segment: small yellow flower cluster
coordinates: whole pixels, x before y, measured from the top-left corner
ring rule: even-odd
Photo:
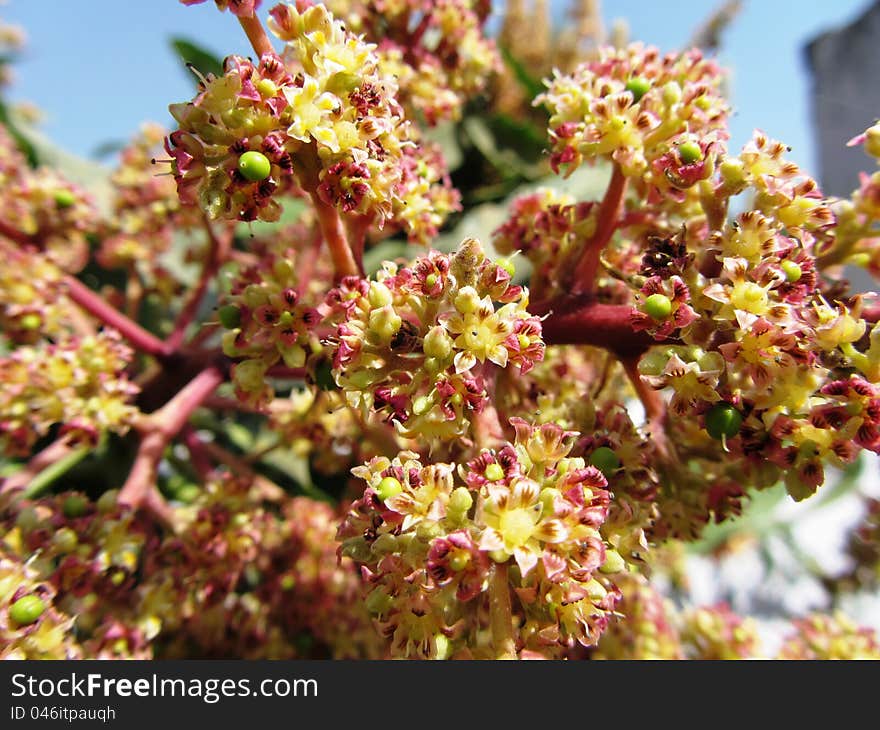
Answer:
[[[601,47],[598,59],[579,65],[572,74],[555,73],[548,83],[548,90],[535,100],[550,110],[551,164],[568,175],[585,160],[604,158],[617,162],[626,177],[643,178],[648,185],[660,190],[685,189],[712,173],[714,162],[714,146],[726,139],[725,125],[728,108],[721,94],[721,73],[715,62],[703,58],[698,50],[663,56],[656,48],[633,44],[623,49]]]
[[[363,34],[368,41],[379,43],[378,53],[382,74],[397,78],[400,99],[410,118],[423,117],[431,126],[441,120],[458,119],[466,102],[482,92],[492,74],[500,70],[501,63],[493,40],[487,37],[485,30],[489,7],[486,3],[469,0],[412,0],[376,3],[359,0],[331,0],[327,4],[336,17],[343,19],[351,31]]]
[[[130,403],[138,388],[126,378],[124,372],[132,354],[115,332],[105,331],[97,335],[79,338],[70,337],[54,344],[42,343],[33,347],[19,347],[8,356],[0,359],[0,379],[4,384],[0,398],[0,444],[4,453],[19,455],[26,454],[40,436],[45,435],[52,424],[62,423],[66,432],[93,444],[106,431],[122,433],[128,430],[138,411]]]
[[[129,268],[138,264],[147,265],[157,263],[156,258],[170,246],[174,232],[195,225],[197,209],[182,205],[173,178],[166,175],[157,175],[154,161],[161,153],[163,140],[167,133],[159,124],[149,123],[143,125],[139,133],[120,153],[120,163],[111,176],[114,193],[112,218],[109,222],[96,257],[104,268]]]
[[[244,270],[233,280],[230,294],[222,299],[220,311],[221,323],[228,328],[223,338],[223,350],[226,355],[237,360],[233,370],[233,381],[241,399],[255,405],[265,405],[274,393],[265,376],[269,367],[281,361],[287,368],[300,368],[305,366],[308,355],[321,352],[322,347],[314,330],[322,318],[318,311],[303,301],[304,287],[296,273],[295,260],[269,253],[258,264]]]
[[[540,321],[527,311],[528,291],[511,283],[510,272],[488,259],[475,239],[466,239],[452,257],[434,251],[403,268],[387,262],[374,281],[352,279],[330,293],[327,302],[330,320],[338,322],[333,373],[351,404],[385,413],[403,436],[446,441],[468,435],[473,417],[487,404],[486,370],[516,366],[524,373],[544,357]]]
[[[0,660],[42,660],[77,659],[82,657],[82,652],[75,639],[73,629],[74,619],[57,608],[55,604],[56,592],[50,583],[41,581],[36,570],[7,552],[4,546],[0,543]]]
[[[519,639],[511,649],[523,656],[559,657],[574,647],[595,644],[619,596],[616,587],[604,574],[619,572],[625,565],[618,554],[605,544],[599,531],[608,513],[607,482],[598,469],[568,455],[577,435],[550,423],[535,427],[515,418],[516,441],[496,451],[484,450],[465,466],[445,463],[424,466],[414,452],[402,452],[392,460],[379,456],[351,472],[368,484],[362,498],[353,504],[339,532],[342,553],[362,565],[367,581],[367,604],[383,633],[392,639],[392,654],[425,658],[480,657],[489,651],[479,625],[488,600],[490,613],[516,596],[501,621],[520,623]],[[456,474],[465,484],[456,485]]]
[[[10,340],[19,344],[34,344],[43,337],[59,337],[68,329],[71,304],[64,294],[60,283],[61,273],[57,267],[43,256],[29,251],[20,251],[14,256],[0,258],[0,330]]]
[[[800,660],[853,660],[880,659],[880,640],[874,631],[868,628],[858,626],[841,612],[831,616],[815,614],[795,622],[796,631],[794,635],[787,639],[779,654],[779,659]]]
[[[43,167],[33,170],[25,165],[15,170],[14,177],[4,183],[4,194],[0,200],[0,219],[10,227],[32,240],[34,247],[38,247],[47,259],[65,271],[72,273],[80,271],[86,264],[89,254],[87,234],[96,232],[98,215],[91,197],[85,191],[69,182],[54,170]]]

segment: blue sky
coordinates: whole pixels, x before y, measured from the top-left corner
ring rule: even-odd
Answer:
[[[10,0],[0,8],[0,18],[23,25],[29,36],[27,49],[17,68],[17,81],[11,92],[12,99],[33,101],[48,115],[43,128],[53,140],[70,151],[87,157],[102,142],[128,138],[142,121],[153,120],[168,125],[167,104],[189,98],[193,87],[168,47],[168,38],[174,34],[190,37],[221,55],[251,51],[238,25],[231,15],[218,13],[211,2],[189,8],[174,0]],[[731,98],[737,112],[731,124],[733,146],[741,146],[756,126],[793,146],[792,158],[814,170],[808,86],[802,47],[820,31],[849,23],[867,6],[869,0],[744,0],[744,8],[725,36],[720,61],[731,70]],[[687,42],[694,28],[717,3],[704,0],[605,0],[603,6],[606,23],[616,16],[628,19],[631,37],[671,50]],[[568,4],[566,0],[551,2],[555,15],[561,16]],[[272,3],[266,0],[262,15]]]

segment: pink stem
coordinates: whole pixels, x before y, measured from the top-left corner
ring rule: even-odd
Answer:
[[[256,15],[249,17],[239,17],[238,19],[254,50],[258,58],[266,54],[274,54],[274,49],[270,40],[265,31],[261,22],[258,17]]]
[[[335,207],[323,201],[317,192],[309,192],[311,197],[321,230],[328,247],[334,266],[337,280],[347,276],[362,276],[362,272],[356,261],[352,250],[348,242],[344,225]]]
[[[210,366],[201,372],[160,409],[148,417],[141,430],[145,432],[143,437],[131,471],[120,493],[119,502],[134,507],[142,505],[151,489],[155,487],[156,472],[165,449],[170,442],[183,428],[193,411],[222,383],[224,378],[218,367]]]
[[[574,270],[574,293],[595,291],[597,274],[601,253],[615,231],[622,209],[628,180],[624,175],[619,165],[615,163],[610,182],[600,206],[596,231],[584,247],[581,257]]]
[[[90,314],[108,326],[118,331],[137,350],[159,357],[168,357],[173,350],[168,343],[164,342],[116,309],[108,303],[99,295],[73,276],[66,275],[63,280],[67,290],[67,296]]]

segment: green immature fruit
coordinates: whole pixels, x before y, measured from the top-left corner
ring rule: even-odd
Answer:
[[[70,208],[75,204],[76,200],[75,195],[70,190],[64,189],[59,189],[54,193],[53,197],[56,204],[59,208]]]
[[[222,306],[218,309],[218,317],[221,324],[225,329],[234,329],[240,326],[241,322],[241,314],[240,310],[237,306],[229,304]]]
[[[743,419],[741,414],[732,406],[726,403],[719,403],[712,407],[707,413],[705,418],[706,430],[711,437],[718,440],[734,437],[739,431]]]
[[[89,501],[85,496],[75,494],[67,497],[64,501],[62,507],[62,511],[65,516],[70,519],[81,517],[87,512],[89,505]]]
[[[646,79],[642,77],[632,77],[626,84],[625,89],[633,94],[634,101],[638,102],[651,87],[651,83]]]
[[[662,320],[669,316],[672,312],[672,303],[669,297],[659,293],[648,296],[644,303],[644,311],[651,317],[656,320]]]
[[[13,622],[21,626],[32,624],[37,621],[46,609],[46,604],[39,596],[33,595],[26,595],[14,602],[9,609],[9,616]]]
[[[603,446],[596,449],[590,456],[590,464],[598,469],[607,477],[614,473],[621,465],[620,460],[615,452],[609,447]]]
[[[788,260],[781,261],[780,267],[785,274],[786,278],[789,283],[795,283],[801,279],[802,275],[801,267],[795,262]]]
[[[257,182],[268,178],[271,172],[271,164],[268,158],[260,152],[256,151],[248,151],[241,155],[238,162],[238,169],[242,176],[248,180],[253,182]]]
[[[502,480],[505,475],[503,468],[498,463],[490,463],[485,470],[485,476],[488,480],[493,482]]]
[[[680,160],[685,164],[693,164],[703,159],[703,154],[699,145],[694,142],[684,142],[678,145],[678,152]]]
[[[399,480],[393,477],[386,477],[381,480],[379,484],[375,489],[377,495],[381,501],[385,501],[403,491],[403,488]]]

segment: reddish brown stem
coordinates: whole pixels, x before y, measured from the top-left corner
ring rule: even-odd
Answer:
[[[204,225],[209,237],[209,247],[199,280],[195,288],[179,314],[172,333],[168,339],[168,346],[172,351],[178,349],[185,337],[187,329],[197,315],[199,307],[211,283],[215,278],[220,267],[226,259],[232,243],[231,229],[222,238],[217,235],[209,220],[205,216]]]
[[[37,242],[32,237],[13,227],[4,221],[0,220],[0,235],[5,237],[24,247],[30,247],[37,246]]]
[[[498,368],[490,363],[485,363],[478,368],[476,375],[483,384],[488,396],[482,410],[474,414],[473,422],[474,430],[474,438],[478,447],[482,449],[496,447],[504,438],[504,433],[499,414],[494,404],[496,400],[495,394],[497,382]]]
[[[495,564],[489,587],[490,626],[495,659],[517,659],[512,617],[512,610],[507,563]]]
[[[223,381],[223,375],[218,367],[210,366],[201,372],[160,409],[146,418],[140,429],[144,434],[131,471],[121,491],[119,498],[120,503],[136,507],[142,505],[154,487],[158,465],[167,446],[182,429],[192,413]]]
[[[335,207],[324,202],[316,192],[311,192],[310,195],[324,239],[327,244],[334,266],[337,279],[347,276],[359,276],[363,274],[355,259],[354,254],[348,242],[344,225]]]
[[[618,164],[614,164],[611,178],[598,212],[597,228],[594,234],[586,243],[580,258],[574,269],[573,288],[574,293],[595,291],[597,274],[601,254],[614,232],[622,209],[628,181]]]
[[[282,488],[267,478],[254,471],[251,465],[241,458],[212,442],[201,442],[201,447],[204,452],[216,461],[226,465],[235,474],[248,480],[259,492],[263,498],[270,500],[277,500],[285,496]]]
[[[365,215],[355,215],[347,217],[345,225],[347,236],[357,267],[360,272],[364,272],[363,261],[363,256],[365,248],[367,234],[372,224],[372,217]]]
[[[605,348],[622,359],[640,355],[656,343],[647,333],[634,331],[630,323],[630,314],[633,308],[628,305],[617,305],[597,303],[590,295],[580,295],[547,302],[535,302],[529,308],[533,314],[546,317],[542,324],[544,340],[549,344],[584,344]]]
[[[638,370],[639,357],[635,357],[622,360],[623,367],[636,393],[644,407],[647,420],[656,423],[664,423],[666,416],[666,406],[660,392],[649,386],[642,378]]]
[[[281,365],[276,365],[268,368],[266,372],[266,376],[288,379],[301,379],[306,377],[308,373],[307,368],[292,368]]]
[[[266,54],[270,54],[274,53],[274,49],[268,36],[265,31],[261,22],[258,17],[256,15],[249,17],[239,17],[239,21],[258,58]]]
[[[107,302],[98,294],[74,277],[67,274],[63,279],[69,298],[106,325],[115,329],[137,350],[159,357],[168,357],[173,350],[168,343],[164,342],[119,311]]]
[[[181,431],[181,438],[189,453],[191,465],[197,474],[202,483],[206,483],[209,479],[213,471],[214,465],[212,460],[203,447],[203,443],[193,428],[188,423]],[[210,401],[210,396],[205,402],[206,405]]]

